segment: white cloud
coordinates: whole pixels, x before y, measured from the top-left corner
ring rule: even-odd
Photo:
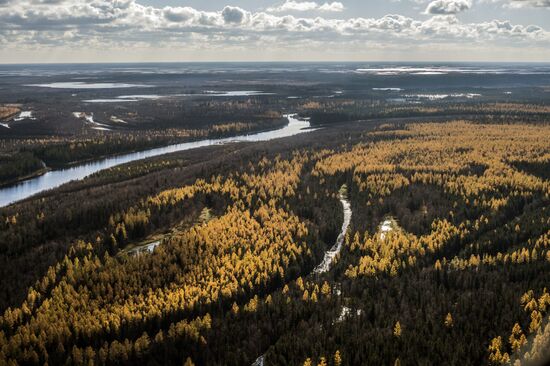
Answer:
[[[456,14],[468,10],[472,7],[472,0],[436,0],[429,3],[426,9],[425,13],[428,14],[442,15],[443,14]]]
[[[481,2],[498,3],[502,3],[504,7],[509,8],[525,8],[529,7],[536,8],[545,8],[550,9],[550,0],[480,0]]]
[[[236,7],[227,6],[222,10],[221,14],[225,22],[228,23],[240,24],[244,22],[247,17],[248,17],[249,13],[240,8]]]
[[[305,52],[316,47],[320,49],[345,49],[347,53],[359,50],[382,49],[386,52],[401,52],[407,48],[415,47],[420,48],[432,45],[454,49],[476,46],[485,49],[503,47],[520,49],[547,48],[550,37],[549,31],[534,25],[527,26],[514,24],[506,20],[495,20],[478,23],[463,23],[449,11],[423,21],[400,15],[388,15],[378,18],[357,17],[353,18],[331,19],[322,16],[310,17],[264,12],[251,12],[237,7],[227,6],[218,11],[203,11],[189,7],[158,7],[142,5],[133,0],[62,0],[45,2],[37,0],[17,0],[6,6],[0,6],[0,56],[7,55],[14,49],[59,47],[74,49],[89,49],[114,50],[124,47],[133,48],[162,47],[190,50],[197,49],[209,50],[237,48],[244,50],[254,47],[267,51],[274,49],[298,49]]]
[[[511,7],[526,7],[524,6],[543,8],[550,8],[550,0],[512,0],[512,2],[508,5]]]
[[[340,2],[334,2],[330,3],[325,3],[317,8],[322,11],[333,12],[340,12],[344,10],[346,10],[345,9],[344,5]]]
[[[345,9],[344,5],[340,2],[334,2],[321,4],[321,5],[313,1],[304,1],[287,0],[282,4],[275,7],[271,7],[266,10],[269,12],[275,13],[290,12],[321,11],[326,12],[340,12]]]

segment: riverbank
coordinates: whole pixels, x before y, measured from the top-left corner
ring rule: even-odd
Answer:
[[[133,161],[140,160],[175,152],[215,145],[220,145],[237,142],[251,142],[268,141],[274,139],[287,137],[302,133],[314,131],[314,129],[307,129],[311,126],[308,121],[297,119],[293,113],[283,116],[288,120],[288,124],[278,129],[217,139],[207,139],[170,145],[111,157],[59,170],[53,170],[39,177],[22,182],[16,185],[0,189],[0,207],[6,206],[44,191],[57,187],[74,180],[80,180],[102,170],[128,163]]]
[[[230,125],[223,129],[196,130],[186,137],[157,138],[152,140],[140,139],[134,140],[133,135],[109,136],[107,140],[96,139],[70,140],[62,144],[56,142],[48,145],[35,147],[24,147],[25,154],[32,154],[35,159],[48,162],[48,169],[41,169],[31,173],[22,175],[12,179],[0,181],[0,188],[5,188],[42,175],[51,170],[61,170],[96,161],[157,148],[165,147],[177,144],[188,143],[209,139],[220,139],[237,137],[246,134],[255,134],[279,130],[289,123],[287,118],[272,119],[269,123],[251,123],[241,126],[234,126]],[[68,161],[68,158],[61,158],[65,155],[70,158],[80,155],[89,156]],[[98,150],[110,151],[105,153],[98,153]],[[16,154],[12,159],[18,159]]]
[[[0,189],[9,187],[23,182],[27,180],[29,180],[40,177],[49,172],[53,169],[49,167],[46,167],[26,175],[0,183]]]

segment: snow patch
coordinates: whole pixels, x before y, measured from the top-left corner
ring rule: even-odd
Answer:
[[[380,235],[379,235],[381,240],[384,240],[389,232],[393,231],[393,225],[392,227],[393,221],[389,218],[384,220],[379,229]]]
[[[73,112],[73,116],[79,119],[83,119],[87,122],[85,123],[92,125],[91,129],[102,131],[112,131],[111,126],[101,123],[95,121],[93,115],[93,113],[87,114],[83,112]]]
[[[250,366],[264,366],[264,355],[261,356],[256,359],[256,361]]]
[[[352,314],[352,309],[348,307],[344,306],[343,305],[340,315],[336,321],[338,323],[343,321],[350,317]],[[359,316],[362,314],[362,310],[361,309],[357,309],[356,311],[356,315]]]
[[[463,98],[472,99],[483,96],[481,94],[473,93],[457,93],[453,94],[419,94],[405,95],[406,98],[421,99],[426,99],[431,101],[447,99],[448,98]]]
[[[128,122],[125,121],[115,116],[111,116],[110,119],[112,122],[117,123],[127,124]]]
[[[133,255],[139,255],[145,253],[153,253],[155,249],[156,248],[161,244],[160,240],[149,243],[149,244],[146,245],[137,247],[132,249],[128,251],[128,254]]]
[[[34,118],[32,114],[34,112],[30,111],[23,111],[21,112],[20,112],[19,116],[14,118],[13,120],[16,122],[27,119],[36,120],[36,118]]]

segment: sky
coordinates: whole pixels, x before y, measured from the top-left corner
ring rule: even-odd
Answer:
[[[274,61],[520,61],[550,61],[550,0],[280,0],[60,0],[0,0],[0,63],[103,62]]]

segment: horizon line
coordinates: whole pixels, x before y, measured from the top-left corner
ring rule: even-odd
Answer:
[[[287,60],[274,60],[270,61],[260,60],[253,61],[249,60],[233,61],[215,61],[209,60],[207,61],[106,61],[104,62],[100,61],[96,62],[92,61],[60,62],[0,62],[0,66],[8,66],[23,65],[27,66],[50,65],[105,65],[128,64],[247,64],[266,64],[270,63],[275,64],[293,64],[309,64],[313,63],[326,64],[330,64],[345,63],[349,64],[356,63],[426,63],[441,64],[445,63],[466,64],[550,64],[550,61],[482,61],[477,60],[467,61],[453,61],[449,60],[445,61],[425,60],[421,61],[415,60],[363,60],[359,61],[347,60],[330,61],[312,60]]]

